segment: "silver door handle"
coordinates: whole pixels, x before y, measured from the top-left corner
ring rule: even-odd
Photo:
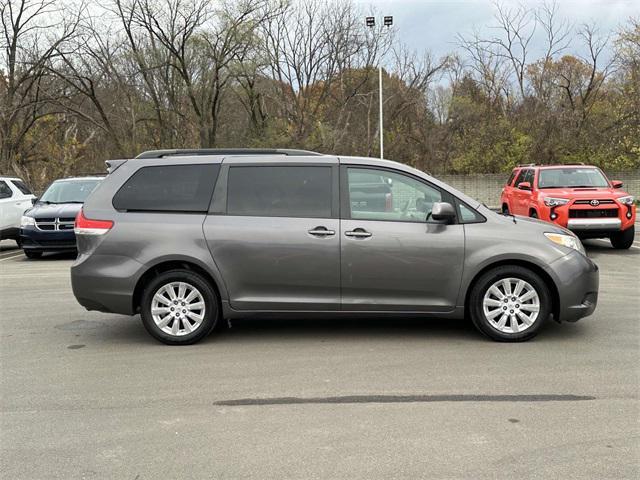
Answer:
[[[333,230],[329,230],[324,227],[315,227],[315,228],[308,231],[309,234],[319,236],[330,236],[335,235],[335,231]]]
[[[372,236],[372,233],[368,232],[363,229],[355,229],[357,230],[349,231],[345,232],[345,236],[349,237],[358,238],[367,238]]]

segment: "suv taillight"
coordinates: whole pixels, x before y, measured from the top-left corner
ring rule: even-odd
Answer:
[[[94,235],[102,235],[108,232],[113,227],[114,223],[113,221],[105,220],[99,220],[89,219],[85,217],[82,208],[77,214],[74,225],[74,230],[75,234]]]
[[[393,211],[393,197],[392,193],[386,193],[385,196],[385,212],[389,212]]]

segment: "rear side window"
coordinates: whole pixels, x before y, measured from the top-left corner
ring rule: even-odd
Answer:
[[[507,186],[511,186],[515,177],[517,171],[515,169],[511,174],[506,184]]]
[[[153,166],[140,168],[120,189],[113,198],[113,206],[118,210],[132,211],[191,212],[207,212],[219,170],[219,165],[210,164]]]
[[[12,182],[17,189],[23,194],[26,195],[30,195],[32,194],[31,190],[27,187],[25,183],[20,180],[12,180]]]
[[[330,218],[332,198],[332,168],[327,166],[235,166],[229,168],[227,187],[227,215],[233,215],[317,218]]]
[[[3,199],[12,197],[12,191],[5,181],[0,181],[0,199]]]

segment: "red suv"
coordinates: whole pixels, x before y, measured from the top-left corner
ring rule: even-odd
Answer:
[[[514,169],[501,194],[501,207],[503,213],[533,217],[558,224],[571,230],[581,238],[609,238],[614,248],[627,249],[632,246],[634,239],[634,225],[636,214],[634,197],[619,189],[624,185],[619,181],[610,181],[598,167],[582,165],[567,165],[547,166],[523,165]]]

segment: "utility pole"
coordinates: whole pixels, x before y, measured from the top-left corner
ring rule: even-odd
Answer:
[[[382,73],[382,63],[380,58],[379,63],[379,131],[380,153],[380,158],[383,159],[384,157],[384,149],[383,118],[383,96]],[[383,26],[390,27],[393,23],[393,16],[383,16]],[[366,26],[370,28],[375,28],[375,17],[366,17]]]

